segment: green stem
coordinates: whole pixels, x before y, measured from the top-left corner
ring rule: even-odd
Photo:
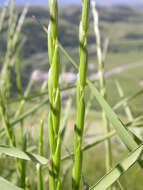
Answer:
[[[61,138],[59,132],[60,119],[61,105],[61,101],[59,85],[59,64],[60,59],[59,55],[58,36],[58,5],[57,0],[49,0],[50,16],[50,20],[48,30],[48,50],[50,67],[49,71],[48,82],[48,86],[49,98],[50,108],[49,112],[48,129],[49,139],[50,149],[50,153],[51,161],[49,169],[49,188],[50,190],[54,190],[61,189],[60,169],[61,145]]]
[[[79,44],[80,42],[79,51],[80,61],[79,72],[77,82],[77,94],[76,98],[77,110],[76,123],[74,129],[74,163],[72,175],[72,188],[73,190],[77,190],[80,189],[80,184],[82,172],[82,149],[81,151],[82,146],[83,132],[84,128],[85,110],[85,99],[84,101],[85,96],[86,76],[88,60],[87,40],[86,38],[87,38],[88,21],[88,17],[89,1],[87,0],[82,0],[82,20],[80,24],[79,35]]]
[[[43,134],[44,120],[41,120],[40,128],[39,137],[39,155],[42,156],[43,156]],[[43,179],[42,170],[42,166],[39,164],[37,164],[37,172],[38,186],[38,190],[43,190]]]
[[[0,18],[0,33],[2,31],[4,20],[6,15],[9,2],[9,0],[6,0],[4,6],[4,7],[1,13]]]
[[[19,97],[21,97],[22,93],[22,79],[21,75],[20,58],[20,50],[21,49],[17,48],[16,57],[15,67],[16,75],[16,82],[18,94]],[[17,159],[17,168],[19,176],[19,181],[20,187],[24,188],[25,190],[26,183],[26,179],[25,181],[26,175],[26,161]],[[21,134],[20,143],[22,147],[22,150],[25,151],[26,151],[27,146],[26,137],[23,133],[25,132],[23,130],[24,126],[24,122],[25,121],[21,120],[20,125],[20,130]],[[18,110],[15,115],[15,119],[17,116],[17,112],[19,115],[22,111],[21,106],[21,102],[23,101],[19,100],[19,106]]]
[[[26,187],[26,162],[25,160],[21,160],[17,159],[17,167],[20,167],[18,168],[19,174],[19,178],[20,180],[19,179],[20,187],[22,187],[24,190]],[[26,151],[27,147],[27,139],[26,135],[23,134],[23,124],[21,121],[21,136],[22,150],[25,151]]]
[[[11,60],[14,52],[13,42],[13,38],[15,29],[15,0],[11,0],[10,14],[9,21],[8,36],[7,45],[7,49],[6,53],[3,67],[1,73],[1,89],[2,97],[7,97],[5,98],[9,97],[10,93],[11,82],[11,78],[10,63]]]
[[[98,18],[98,14],[96,10],[95,1],[92,1],[92,10],[94,22],[94,29],[96,38],[97,52],[98,63],[99,71],[99,78],[100,92],[102,96],[106,99],[107,99],[106,87],[104,75],[104,63],[102,55],[101,44],[100,35],[99,26],[98,22],[99,22]],[[112,154],[110,138],[105,141],[106,157],[106,172],[107,172],[111,169],[112,165]],[[110,132],[110,128],[108,120],[104,111],[103,109],[102,111],[102,115],[104,126],[105,135],[109,133]],[[112,189],[111,187],[110,189]]]

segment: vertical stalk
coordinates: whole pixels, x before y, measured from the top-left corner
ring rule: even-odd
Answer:
[[[16,82],[18,94],[19,97],[23,96],[22,95],[22,79],[21,75],[20,58],[20,49],[18,48],[17,47],[16,54],[15,70],[16,72]],[[17,159],[17,167],[19,179],[19,182],[18,180],[20,187],[21,187],[25,189],[25,185],[26,179],[25,181],[26,175],[26,161]],[[20,125],[20,133],[21,131],[20,138],[20,142],[22,146],[22,150],[25,151],[26,151],[27,146],[26,135],[25,137],[23,130],[24,126],[24,122],[25,121],[21,120]],[[20,109],[21,103],[21,99],[19,102],[19,107],[18,111]],[[17,113],[16,111],[15,118]]]
[[[12,42],[14,33],[15,23],[15,1],[13,0],[11,0],[10,13],[9,21],[8,36],[7,45],[7,49],[4,62],[1,73],[0,90],[0,105],[1,113],[4,125],[9,139],[11,145],[15,146],[15,140],[12,131],[10,130],[9,117],[8,119],[7,108],[7,97],[9,96],[10,92],[10,84],[11,86],[10,77],[10,61],[12,57],[13,53],[13,49]],[[8,1],[7,2],[8,4]]]
[[[15,23],[15,1],[13,0],[11,0],[10,12],[9,21],[8,32],[7,49],[4,62],[1,73],[0,88],[0,109],[2,117],[3,122],[9,139],[11,145],[15,146],[15,140],[12,131],[10,130],[9,117],[8,119],[7,108],[7,97],[9,96],[10,92],[10,88],[11,84],[10,79],[10,60],[12,59],[13,51],[13,47],[12,42],[14,33]],[[8,1],[7,2],[8,4]]]
[[[29,9],[28,5],[26,5],[23,10],[21,15],[20,16],[20,17],[17,24],[13,38],[13,47],[16,47],[19,42],[19,39],[20,35],[24,22],[26,15],[28,11],[28,7]]]
[[[13,59],[16,50],[16,62],[15,60],[16,68],[16,78],[18,93],[19,96],[21,96],[21,90],[22,86],[21,82],[20,63],[20,50],[16,47],[18,42],[19,42],[19,37],[26,13],[27,13],[27,9],[25,8],[17,24],[15,13],[15,0],[10,0],[10,13],[9,19],[8,34],[7,45],[7,49],[4,62],[1,73],[0,94],[0,108],[3,121],[10,143],[12,146],[16,146],[14,131],[10,129],[9,118],[8,114],[7,113],[8,109],[7,100],[10,94],[11,80],[11,63]],[[25,174],[26,162],[18,159],[16,159],[16,164],[18,176],[20,180],[19,181],[21,187],[25,188]],[[21,135],[22,149],[26,151],[26,136],[24,141],[23,130],[23,125],[21,121],[21,131],[22,131]],[[1,24],[2,24],[3,20],[5,16],[6,7],[5,6],[1,19]],[[9,0],[6,0],[6,5],[8,5],[9,1]],[[2,25],[0,26],[0,27],[1,29]]]
[[[132,111],[131,111],[130,107],[129,107],[127,102],[126,102],[123,104],[124,110],[128,119],[128,122],[133,122],[134,118],[133,117]],[[120,98],[124,98],[125,97],[124,92],[119,82],[117,81],[115,81],[116,83],[117,88]]]
[[[50,20],[48,30],[48,50],[50,66],[48,80],[48,84],[49,100],[50,106],[48,124],[49,143],[50,145],[50,153],[51,161],[49,169],[49,188],[50,190],[61,189],[60,170],[61,142],[61,138],[59,132],[60,119],[61,101],[59,86],[59,69],[60,59],[59,55],[58,38],[58,5],[57,0],[49,0],[50,16]]]
[[[10,14],[9,21],[8,37],[7,44],[7,51],[5,57],[5,59],[1,74],[1,88],[2,96],[6,98],[7,97],[9,96],[10,92],[10,88],[11,84],[10,79],[11,78],[10,73],[10,62],[12,58],[13,54],[13,39],[15,28],[15,0],[11,0]]]
[[[17,110],[14,117],[17,118],[22,112],[26,101],[22,99],[23,100],[20,100],[18,109]],[[31,78],[24,93],[24,96],[28,96],[33,85],[33,81],[34,82]]]
[[[18,97],[21,97],[22,95],[22,80],[21,73],[20,60],[20,56],[21,52],[19,48],[18,47],[16,54],[15,70],[16,74],[16,82],[18,94]]]
[[[43,134],[44,120],[41,120],[40,130],[39,135],[39,155],[43,156]],[[37,174],[38,186],[38,190],[43,190],[43,179],[42,172],[42,168],[40,164],[37,164]]]
[[[1,73],[0,93],[0,108],[3,121],[5,127],[10,143],[12,146],[16,146],[15,137],[13,132],[10,128],[9,119],[7,112],[8,111],[7,104],[7,98],[10,94],[11,79],[10,68],[10,63],[12,59],[14,53],[13,40],[15,29],[16,24],[15,15],[15,0],[11,0],[10,12],[9,23],[8,33],[7,46],[7,51],[5,57],[4,64]],[[16,164],[17,170],[18,175],[21,174],[20,166],[20,162],[17,158],[16,160]]]
[[[97,52],[98,63],[99,77],[99,82],[101,95],[106,99],[107,99],[106,87],[104,75],[104,63],[102,53],[101,47],[101,43],[99,27],[99,23],[98,14],[96,10],[96,7],[95,2],[96,1],[92,0],[92,11],[94,22],[94,30],[96,38]],[[106,169],[107,173],[111,168],[112,164],[112,157],[111,144],[110,139],[109,139],[105,141],[106,157]],[[104,125],[105,135],[106,135],[110,132],[110,128],[108,120],[104,111],[103,109],[102,111],[102,116]]]
[[[76,119],[76,123],[74,129],[74,159],[75,157],[72,175],[72,189],[74,190],[78,190],[80,187],[80,183],[82,171],[82,151],[81,149],[82,145],[83,131],[84,127],[85,109],[85,94],[86,76],[88,60],[87,40],[88,18],[89,4],[89,0],[82,0],[82,19],[80,23],[79,32],[79,51],[80,61],[79,72],[77,80],[76,98],[77,110]]]
[[[9,119],[7,113],[6,107],[5,106],[5,102],[2,96],[1,91],[0,94],[0,111],[2,118],[2,120],[4,124],[7,135],[9,139],[10,144],[13,146],[15,146],[15,139],[13,135],[11,130],[10,129]]]
[[[21,160],[17,159],[17,163],[15,164],[17,164],[17,168],[19,175],[19,186],[24,189],[26,188],[26,161],[25,160]],[[27,136],[22,134],[21,138],[22,137],[21,143],[22,141],[22,150],[25,151],[26,151],[27,147]]]
[[[0,33],[2,31],[4,20],[6,15],[9,2],[9,0],[5,0],[4,8],[2,10],[0,17]]]

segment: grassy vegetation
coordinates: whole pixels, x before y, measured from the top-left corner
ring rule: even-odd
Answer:
[[[106,38],[109,37],[109,44],[107,57],[105,63],[105,72],[110,70],[115,67],[122,65],[139,62],[142,61],[143,43],[141,34],[143,33],[142,20],[143,17],[141,8],[116,7],[112,8],[108,7],[98,7],[99,12],[100,26],[102,45]],[[22,62],[21,66],[22,70],[22,81],[24,86],[26,86],[29,80],[29,78],[33,70],[40,69],[48,72],[49,66],[48,62],[47,47],[47,36],[44,31],[42,31],[40,26],[34,21],[32,17],[33,15],[40,20],[43,24],[48,25],[49,12],[48,8],[36,7],[30,8],[25,21],[24,26],[22,30],[21,38],[26,40],[23,47],[22,56]],[[59,12],[59,40],[70,53],[78,62],[78,48],[77,50],[78,42],[78,27],[80,19],[80,7],[70,7],[64,8],[60,7]],[[140,76],[142,64],[140,67],[136,67],[135,70],[131,68],[121,74],[113,75],[107,81],[107,83],[109,102],[114,105],[117,100],[115,95],[110,102],[110,88],[113,84],[112,81],[113,77],[119,76],[119,79],[122,85],[126,87],[125,90],[126,95],[133,93],[131,85],[126,85],[132,81],[135,85],[135,89],[137,90],[141,88],[140,84],[140,80],[142,80],[141,74]],[[91,15],[88,33],[89,64],[93,64],[98,61],[95,52],[95,45],[96,41],[93,29],[93,23]],[[0,36],[1,42],[1,54],[3,55],[6,45],[6,34],[4,28]],[[71,70],[71,65],[67,63],[67,59],[61,55],[62,64],[66,67],[67,71]],[[93,70],[89,69],[88,68],[89,75]],[[20,7],[17,12],[19,13],[22,9]],[[76,14],[77,19],[74,18]],[[95,66],[95,72],[97,69]],[[136,83],[134,79],[136,77]],[[4,26],[6,27],[6,23]],[[124,80],[126,76],[126,80]]]
[[[91,9],[88,0],[81,0],[81,7],[72,6],[66,7],[60,7],[57,0],[53,0],[49,1],[49,8],[37,7],[31,7],[28,12],[28,7],[15,7],[15,1],[11,0],[8,8],[7,5],[7,0],[5,8],[1,9],[0,24],[0,41],[1,45],[0,50],[1,73],[0,84],[0,111],[1,115],[0,142],[0,188],[12,190],[17,189],[33,190],[38,188],[38,190],[48,189],[52,190],[71,189],[75,190],[82,189],[92,189],[96,190],[115,189],[135,189],[140,190],[142,187],[143,170],[142,118],[142,97],[143,92],[142,88],[143,82],[142,75],[143,31],[142,22],[143,14],[141,8],[122,7],[98,7],[96,11],[94,2]],[[62,75],[71,73],[74,80],[69,83]],[[99,24],[97,10],[99,13]]]

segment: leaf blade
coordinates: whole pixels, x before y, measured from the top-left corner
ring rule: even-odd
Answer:
[[[31,161],[42,164],[43,165],[48,164],[49,162],[49,160],[39,155],[38,155],[28,152],[21,151],[20,149],[13,147],[6,146],[4,145],[0,145],[0,155],[5,154],[5,155],[17,158],[24,160]]]
[[[143,144],[140,146],[128,156],[128,157],[118,164],[108,173],[100,180],[93,186],[89,189],[92,190],[105,190],[109,187],[122,175],[131,167],[134,165],[139,158],[143,151]]]
[[[0,177],[0,189],[5,190],[21,190],[23,189],[16,186],[2,177]]]

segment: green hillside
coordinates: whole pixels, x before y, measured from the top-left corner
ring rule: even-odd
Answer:
[[[143,13],[142,8],[136,8],[124,7],[121,6],[117,7],[98,7],[99,12],[100,26],[101,33],[102,45],[104,44],[106,38],[109,38],[109,44],[107,57],[106,59],[105,70],[109,71],[113,68],[118,66],[135,63],[143,60]],[[22,71],[24,84],[26,85],[28,81],[33,70],[38,69],[48,71],[47,37],[46,33],[42,29],[40,25],[33,19],[33,15],[38,19],[46,26],[48,26],[49,14],[48,7],[31,7],[27,15],[24,26],[22,31],[21,40],[25,39],[25,42],[23,46],[22,56]],[[59,39],[62,44],[69,52],[72,57],[74,57],[78,64],[78,53],[77,49],[78,45],[78,32],[80,16],[80,7],[76,6],[70,6],[68,7],[63,7],[59,9]],[[114,79],[118,79],[122,84],[125,89],[126,95],[133,93],[132,85],[129,84],[134,84],[134,90],[138,90],[141,88],[140,84],[140,80],[142,80],[141,66],[134,69],[130,68],[119,75],[117,74],[113,75],[107,80],[107,84],[109,89],[109,101],[113,104],[117,101],[117,95],[115,91],[110,90],[114,85]],[[89,70],[89,75],[95,73],[97,69],[96,64],[96,46],[93,25],[93,21],[91,13],[90,15],[89,29],[88,36],[89,60],[89,64],[95,64],[95,70]],[[6,45],[6,40],[7,36],[6,29],[7,25],[6,24],[0,37],[0,52],[4,53]],[[71,70],[72,66],[67,61],[64,56],[61,55],[61,62],[64,67],[67,71]],[[20,13],[22,9],[22,7],[17,8],[17,12]],[[133,106],[135,112],[137,108]],[[112,93],[116,96],[110,96]],[[139,110],[140,106],[137,106]]]

